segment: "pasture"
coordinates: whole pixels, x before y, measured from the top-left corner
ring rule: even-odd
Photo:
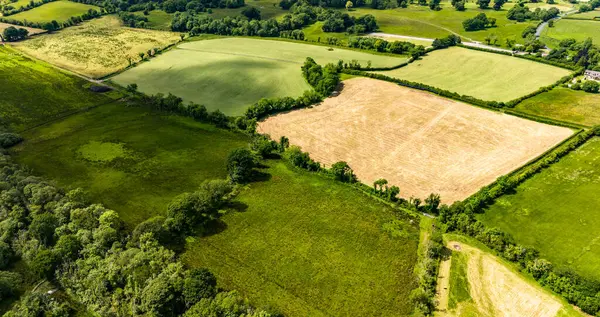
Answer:
[[[552,47],[557,46],[560,41],[565,39],[572,38],[578,41],[583,41],[590,37],[595,45],[600,43],[600,24],[598,21],[586,20],[561,19],[554,24],[554,27],[550,28],[548,27],[544,29],[540,38],[543,42]]]
[[[127,28],[123,27],[119,18],[115,16],[105,16],[101,18],[96,19],[49,34],[24,41],[17,44],[17,48],[30,55],[58,66],[90,77],[99,78],[123,69],[129,66],[129,58],[133,61],[139,61],[138,53],[143,53],[155,48],[163,48],[180,40],[179,34],[175,33],[151,30]]]
[[[59,0],[44,4],[44,5],[10,16],[11,19],[22,21],[26,20],[30,22],[44,23],[53,21],[64,22],[75,16],[80,16],[92,9],[99,11],[101,9],[96,6],[85,4],[64,0]]]
[[[33,35],[42,33],[47,32],[46,30],[34,28],[26,27],[15,25],[4,23],[0,22],[0,35],[6,29],[12,26],[18,28],[23,28],[27,30],[29,32],[28,35]]]
[[[6,46],[0,46],[0,120],[7,122],[17,131],[21,131],[72,112],[88,107],[106,103],[111,101],[112,93],[94,93],[86,89],[89,85],[87,81],[60,71],[45,63],[33,60]]]
[[[147,26],[148,28],[153,29],[167,31],[171,30],[170,26],[174,14],[168,13],[164,11],[160,10],[154,10],[150,11],[148,15],[144,15],[143,12],[136,12],[135,14],[139,16],[143,16],[148,19]]]
[[[438,316],[451,317],[460,317],[479,316],[484,317],[507,316],[564,317],[583,317],[584,315],[578,312],[558,297],[540,286],[530,278],[524,276],[510,263],[493,255],[488,248],[471,239],[455,235],[447,235],[445,239],[455,239],[459,241],[449,241],[447,245],[452,252],[449,279],[449,289],[444,291],[450,297],[450,304],[447,311],[442,312]]]
[[[600,9],[596,9],[588,12],[579,13],[571,15],[566,16],[565,19],[576,19],[595,20],[600,20]]]
[[[514,109],[520,112],[546,117],[553,119],[591,126],[600,124],[600,95],[587,93],[582,91],[576,91],[569,88],[557,87],[550,91],[546,92],[525,100],[517,105]]]
[[[547,125],[475,107],[421,91],[402,87],[392,83],[364,78],[354,78],[343,82],[344,87],[339,96],[329,98],[319,105],[309,109],[303,109],[271,117],[259,124],[259,132],[270,134],[277,141],[282,135],[288,137],[291,143],[299,146],[316,160],[329,166],[338,161],[346,161],[362,182],[369,184],[380,178],[384,178],[401,189],[400,196],[424,198],[431,193],[439,193],[444,203],[462,200],[497,178],[515,169],[572,134],[572,130]]]
[[[206,267],[216,274],[221,287],[238,290],[252,302],[261,307],[269,307],[290,317],[311,316],[409,316],[412,309],[408,293],[417,286],[413,270],[417,257],[417,247],[419,239],[419,224],[402,218],[392,209],[375,201],[345,184],[307,172],[290,168],[282,161],[268,161],[264,172],[269,174],[269,180],[250,184],[238,197],[239,210],[231,210],[223,218],[223,231],[188,243],[183,258],[185,263],[193,267]]]
[[[32,1],[30,0],[17,0],[13,2],[14,1],[8,0],[2,0],[4,1],[0,1],[0,8],[4,6],[10,6],[16,9],[23,7],[25,7]]]
[[[506,16],[507,11],[512,7],[513,3],[506,3],[502,10],[480,10],[474,2],[467,2],[465,11],[457,11],[451,6],[450,1],[445,0],[441,2],[442,11],[433,11],[426,6],[410,5],[406,8],[401,8],[386,10],[380,10],[368,8],[356,8],[349,13],[357,16],[367,14],[371,14],[375,16],[381,32],[401,35],[405,35],[428,38],[440,38],[452,34],[460,35],[464,40],[484,42],[486,37],[493,34],[498,38],[497,45],[504,46],[506,39],[516,40],[518,44],[523,42],[521,35],[522,31],[529,25],[535,25],[535,22],[519,22],[508,20]],[[497,27],[484,30],[468,32],[463,29],[462,21],[473,17],[480,13],[484,13],[489,17],[495,18],[497,22]]]
[[[22,134],[26,141],[11,150],[16,162],[32,168],[35,174],[55,181],[61,187],[70,189],[80,187],[87,191],[91,201],[100,203],[119,212],[128,225],[132,226],[152,216],[164,213],[169,202],[176,196],[187,191],[192,191],[205,180],[226,177],[225,160],[230,150],[247,145],[248,140],[245,136],[220,129],[179,116],[171,116],[146,110],[137,106],[129,106],[122,102],[116,102],[65,118],[61,121],[40,127]]]
[[[600,197],[597,193],[600,186],[600,138],[594,138],[547,169],[521,184],[514,194],[502,196],[483,214],[479,216],[480,220],[490,227],[497,227],[515,237],[520,244],[533,246],[539,250],[542,257],[547,259],[559,267],[568,267],[584,276],[598,280],[600,279],[600,244],[598,208],[600,204]]]
[[[491,101],[506,102],[525,95],[534,91],[541,87],[550,85],[570,73],[569,70],[514,57],[462,48],[455,47],[429,53],[422,60],[418,60],[404,67],[389,71],[381,71],[377,73],[393,77],[422,83],[461,94],[468,95],[481,99]]]
[[[223,38],[210,40],[187,42],[152,60],[120,74],[111,79],[122,86],[136,82],[140,91],[148,94],[163,93],[172,93],[186,100],[205,105],[211,111],[218,109],[228,115],[241,115],[248,106],[263,98],[293,96],[299,96],[305,91],[311,89],[302,76],[300,68],[307,57],[311,57],[321,64],[342,60],[349,61],[355,59],[365,65],[370,60],[374,66],[391,66],[400,64],[407,59],[400,57],[372,54],[350,50],[282,41],[264,40],[245,38]]]

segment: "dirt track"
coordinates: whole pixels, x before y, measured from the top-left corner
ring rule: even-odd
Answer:
[[[299,146],[316,160],[329,166],[338,161],[347,161],[362,182],[369,184],[380,178],[386,178],[391,185],[399,186],[403,197],[427,197],[431,192],[440,194],[444,203],[462,200],[499,177],[512,171],[572,134],[570,129],[547,125],[479,108],[387,82],[364,78],[354,78],[344,82],[344,88],[339,96],[330,98],[317,106],[271,117],[260,123],[258,132],[270,134],[275,140],[286,135],[292,144]]]

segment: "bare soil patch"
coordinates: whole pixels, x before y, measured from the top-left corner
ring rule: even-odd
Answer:
[[[291,143],[299,146],[316,160],[328,166],[338,161],[346,161],[353,169],[361,181],[370,184],[381,177],[387,179],[391,185],[399,186],[403,197],[425,197],[432,193],[440,194],[443,202],[448,203],[465,198],[502,175],[506,174],[539,155],[573,133],[570,129],[552,126],[479,108],[424,92],[399,86],[388,82],[364,78],[354,78],[344,82],[344,88],[339,96],[329,98],[318,106],[270,117],[259,124],[258,132],[270,134],[275,140],[287,135]]]
[[[27,27],[16,25],[0,22],[0,34],[6,29],[12,26],[16,28],[21,28],[26,29],[29,33],[30,36],[47,32],[46,30],[34,28]]]

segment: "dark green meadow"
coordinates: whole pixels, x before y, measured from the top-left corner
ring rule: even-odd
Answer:
[[[134,225],[154,215],[163,213],[172,198],[186,191],[192,191],[205,180],[226,177],[225,160],[229,152],[234,148],[245,146],[248,141],[244,135],[234,133],[178,116],[170,116],[135,106],[127,106],[122,102],[116,102],[68,117],[61,121],[37,128],[22,134],[26,141],[11,150],[18,162],[33,169],[34,173],[56,181],[60,187],[71,188],[81,187],[89,192],[91,201],[101,203],[117,211],[128,224]]]
[[[14,50],[4,46],[0,46],[0,117],[4,121],[10,123],[11,127],[18,131],[24,130],[80,109],[110,102],[113,98],[117,98],[114,93],[104,94],[91,92],[86,88],[91,85],[86,81],[74,76],[68,75],[42,62],[33,60]]]
[[[190,266],[208,268],[217,275],[221,287],[238,290],[259,306],[271,307],[287,316],[410,316],[412,307],[409,297],[410,291],[417,286],[413,270],[417,257],[417,247],[419,239],[418,220],[399,219],[399,214],[390,208],[373,200],[351,187],[331,179],[291,168],[281,161],[269,161],[263,172],[269,175],[265,181],[252,183],[237,197],[239,208],[221,218],[224,225],[220,233],[189,241],[183,260]]]
[[[489,227],[497,227],[515,237],[521,244],[537,248],[543,257],[559,267],[567,267],[588,278],[600,280],[600,205],[600,138],[594,138],[553,165],[526,181],[517,188],[515,193],[500,197],[479,219]]]

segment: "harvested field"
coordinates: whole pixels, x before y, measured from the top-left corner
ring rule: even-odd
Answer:
[[[539,123],[482,109],[420,91],[398,86],[388,82],[364,78],[354,78],[344,82],[344,88],[339,96],[328,99],[318,106],[271,117],[259,124],[259,131],[277,139],[281,136],[287,136],[292,144],[298,145],[315,159],[327,165],[340,161],[347,161],[360,180],[368,184],[380,178],[386,178],[389,183],[400,187],[402,197],[413,196],[423,198],[433,192],[441,195],[443,202],[448,203],[466,198],[483,186],[534,158],[572,134],[571,130]]]
[[[16,27],[17,28],[22,28],[26,29],[29,33],[29,35],[33,35],[42,33],[47,32],[46,30],[34,28],[27,27],[9,24],[0,22],[0,33],[1,33],[6,29],[12,26]]]
[[[506,262],[480,249],[461,242],[450,241],[447,246],[453,250],[450,288],[449,293],[454,293],[452,287],[460,287],[468,292],[467,296],[454,308],[440,315],[447,316],[484,316],[488,317],[503,316],[521,316],[540,317],[569,316],[584,316],[538,285],[534,281],[522,276]],[[454,261],[455,257],[459,257],[460,261]],[[465,281],[467,285],[462,285]]]
[[[37,58],[90,77],[102,77],[120,70],[129,65],[128,57],[135,61],[139,60],[138,53],[147,51],[154,48],[163,48],[180,40],[178,33],[151,30],[137,29],[123,27],[121,21],[115,16],[106,16],[101,18],[92,20],[42,37],[38,37],[18,43],[16,47],[24,52]]]

